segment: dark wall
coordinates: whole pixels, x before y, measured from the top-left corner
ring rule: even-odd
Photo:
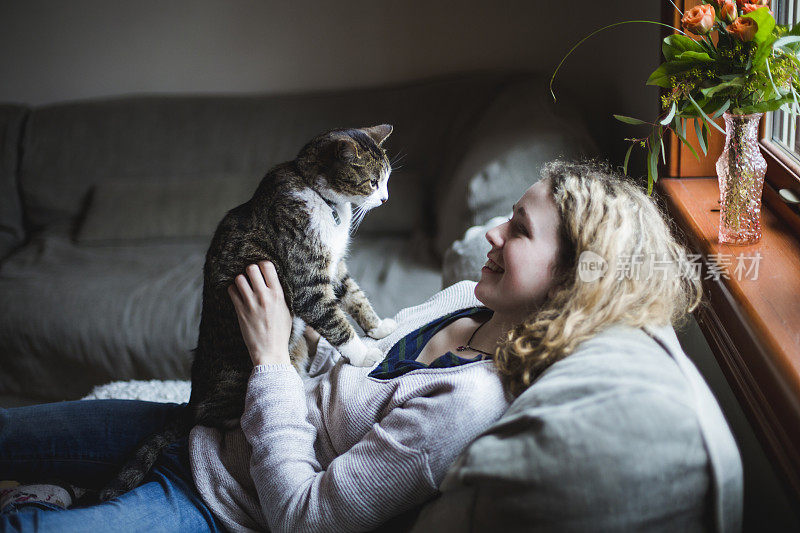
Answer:
[[[573,43],[598,27],[624,19],[659,19],[659,2],[600,2],[581,0],[565,3],[548,3],[514,0],[501,2],[422,0],[384,1],[326,1],[186,0],[125,2],[110,0],[0,2],[0,100],[40,104],[65,100],[134,93],[279,92],[371,85],[460,71],[491,68],[535,68],[549,74]],[[611,119],[612,112],[649,117],[657,112],[657,92],[643,83],[655,66],[659,55],[659,27],[647,25],[630,25],[598,35],[577,51],[565,65],[556,84],[560,92],[570,91],[584,104],[603,150],[620,163],[625,147],[622,138],[633,133]]]

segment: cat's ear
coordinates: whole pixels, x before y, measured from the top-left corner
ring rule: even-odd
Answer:
[[[393,130],[393,126],[388,124],[381,124],[383,125],[371,126],[373,127],[362,128],[362,131],[372,138],[375,143],[379,146],[386,140]]]
[[[336,157],[344,161],[351,162],[356,160],[360,157],[356,143],[352,140],[346,139],[341,139],[337,141],[336,148]]]

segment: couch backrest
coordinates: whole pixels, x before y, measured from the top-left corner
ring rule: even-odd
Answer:
[[[29,110],[25,106],[9,104],[0,104],[0,260],[24,241],[23,214],[20,202],[17,177],[19,165],[20,144],[24,122]]]
[[[26,220],[32,230],[77,218],[93,185],[109,180],[174,180],[201,179],[235,175],[252,182],[252,190],[270,166],[291,159],[310,138],[325,129],[391,123],[396,127],[387,144],[390,154],[406,154],[394,180],[390,180],[390,193],[419,198],[420,206],[432,197],[446,152],[480,115],[498,93],[520,74],[455,75],[447,78],[383,88],[281,96],[165,96],[137,97],[56,104],[33,109],[26,125],[19,179]],[[408,229],[416,225],[432,225],[432,208],[409,214],[401,202],[390,202],[367,217],[362,230],[386,224],[396,228],[396,219],[410,218]]]

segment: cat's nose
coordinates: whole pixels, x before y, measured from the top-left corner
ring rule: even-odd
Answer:
[[[382,205],[384,203],[388,200],[388,197],[382,197],[381,200]]]

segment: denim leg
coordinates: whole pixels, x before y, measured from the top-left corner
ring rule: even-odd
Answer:
[[[27,508],[16,513],[0,515],[0,532],[33,532],[37,531],[80,532],[108,531],[115,533],[139,532],[146,533],[173,532],[224,531],[223,527],[218,523],[195,490],[189,469],[187,439],[183,439],[168,448],[140,486],[114,500],[92,506],[72,508],[65,510],[48,510]]]
[[[169,404],[129,400],[89,400],[85,401],[63,402],[0,410],[0,479],[12,479],[20,481],[39,481],[49,478],[59,478],[85,488],[100,488],[115,474],[142,439],[161,427],[176,410],[182,408],[177,404]]]
[[[90,401],[65,402],[10,409],[0,409],[0,479],[35,480],[56,477],[83,487],[99,488],[113,476],[143,438],[160,428],[180,405],[126,400],[94,400]],[[12,513],[0,514],[0,531],[111,531],[115,533],[175,531],[219,531],[223,530],[197,492],[193,484],[188,455],[188,439],[184,438],[166,448],[140,486],[116,499],[101,504],[67,509],[40,509],[28,505]]]

